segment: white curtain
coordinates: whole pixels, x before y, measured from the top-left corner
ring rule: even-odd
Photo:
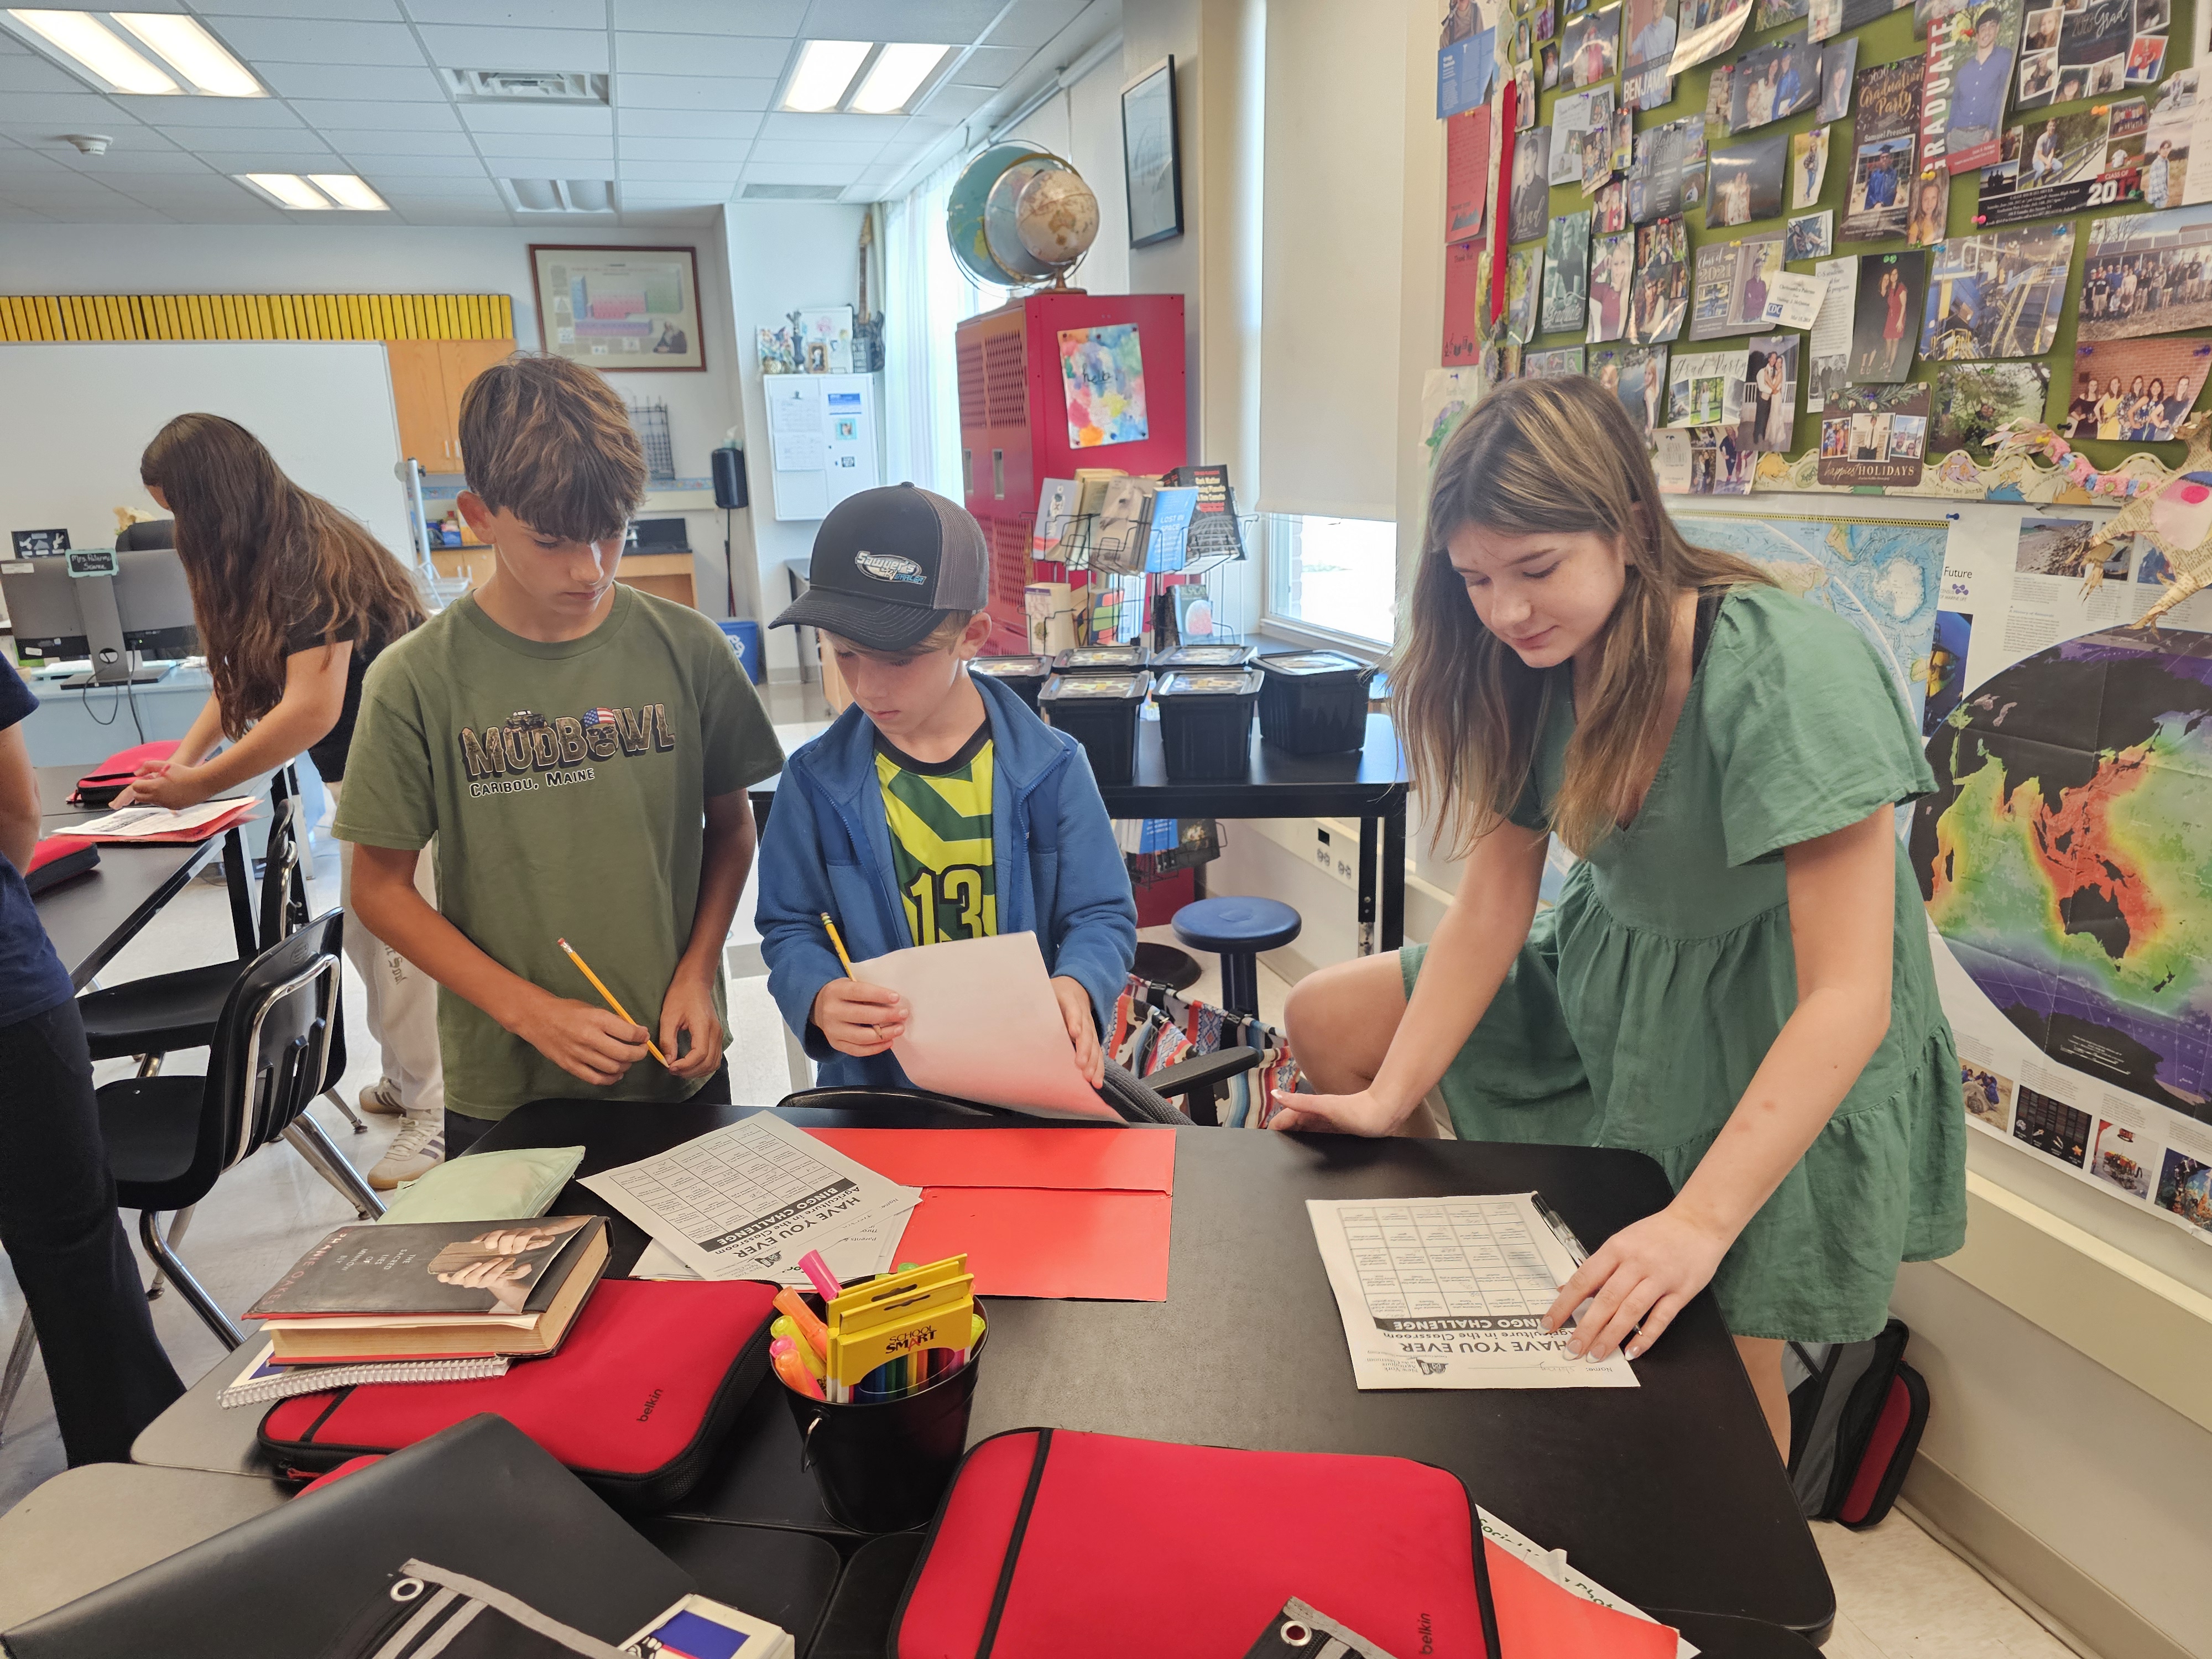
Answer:
[[[960,157],[938,169],[903,198],[890,204],[885,216],[885,427],[890,482],[910,481],[959,501],[963,495],[954,331],[958,321],[1005,302],[1006,290],[974,284],[954,260],[945,228],[950,192],[965,160]]]

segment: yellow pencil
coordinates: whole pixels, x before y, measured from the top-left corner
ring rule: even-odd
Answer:
[[[848,978],[854,977],[853,965],[836,927],[830,914],[823,912],[820,916]]]
[[[620,1018],[634,1024],[639,1024],[584,961],[564,939],[557,939],[556,943],[574,963],[611,1010]],[[653,1058],[667,1068],[670,1064],[666,1057],[653,1042],[648,1036],[646,1045]]]

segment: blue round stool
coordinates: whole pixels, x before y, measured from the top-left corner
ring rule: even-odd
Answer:
[[[1181,943],[1192,949],[1218,952],[1220,960],[1223,1007],[1228,1011],[1257,1018],[1256,955],[1294,942],[1300,933],[1303,918],[1292,906],[1272,899],[1249,896],[1223,896],[1200,900],[1180,908],[1171,921]]]

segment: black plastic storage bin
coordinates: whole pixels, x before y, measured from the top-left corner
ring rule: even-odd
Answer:
[[[1253,647],[1245,644],[1218,642],[1189,642],[1153,658],[1150,665],[1158,673],[1171,670],[1232,671],[1249,666],[1255,653]]]
[[[969,665],[971,673],[991,678],[1018,693],[1034,712],[1038,710],[1039,694],[1053,672],[1048,659],[1035,655],[977,657]]]
[[[1254,669],[1176,671],[1161,677],[1157,687],[1165,768],[1171,780],[1244,778],[1249,769],[1249,739],[1254,706],[1259,698],[1262,677]]]
[[[1058,653],[1053,659],[1053,668],[1056,672],[1079,674],[1129,674],[1143,670],[1148,666],[1148,648],[1141,643],[1118,645],[1096,645],[1072,647]]]
[[[1342,653],[1328,651],[1308,651],[1259,657],[1255,665],[1265,679],[1260,699],[1261,731],[1264,742],[1294,754],[1316,755],[1357,750],[1364,745],[1370,683],[1378,670]]]
[[[1140,670],[1133,673],[1080,672],[1054,674],[1040,695],[1040,710],[1054,726],[1070,734],[1085,748],[1097,781],[1103,786],[1128,785],[1133,780],[1139,720],[1153,679],[1150,673]]]

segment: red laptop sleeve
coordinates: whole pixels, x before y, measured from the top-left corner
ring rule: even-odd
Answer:
[[[135,775],[139,764],[170,759],[179,745],[179,740],[168,739],[139,744],[111,755],[93,770],[79,779],[70,799],[88,809],[107,806]]]
[[[754,1281],[655,1281],[610,1279],[598,1285],[555,1354],[516,1364],[502,1376],[459,1382],[369,1384],[281,1401],[262,1419],[258,1440],[280,1467],[305,1475],[331,1470],[352,1457],[407,1447],[480,1412],[506,1418],[611,1502],[637,1509],[662,1509],[688,1493],[765,1373],[775,1285]]]
[[[891,1650],[895,1659],[1113,1659],[1138,1651],[1243,1655],[1293,1595],[1395,1655],[1484,1659],[1500,1651],[1474,1502],[1457,1477],[1430,1466],[1393,1457],[1248,1451],[1028,1428],[990,1437],[968,1453],[937,1518],[898,1614]]]

